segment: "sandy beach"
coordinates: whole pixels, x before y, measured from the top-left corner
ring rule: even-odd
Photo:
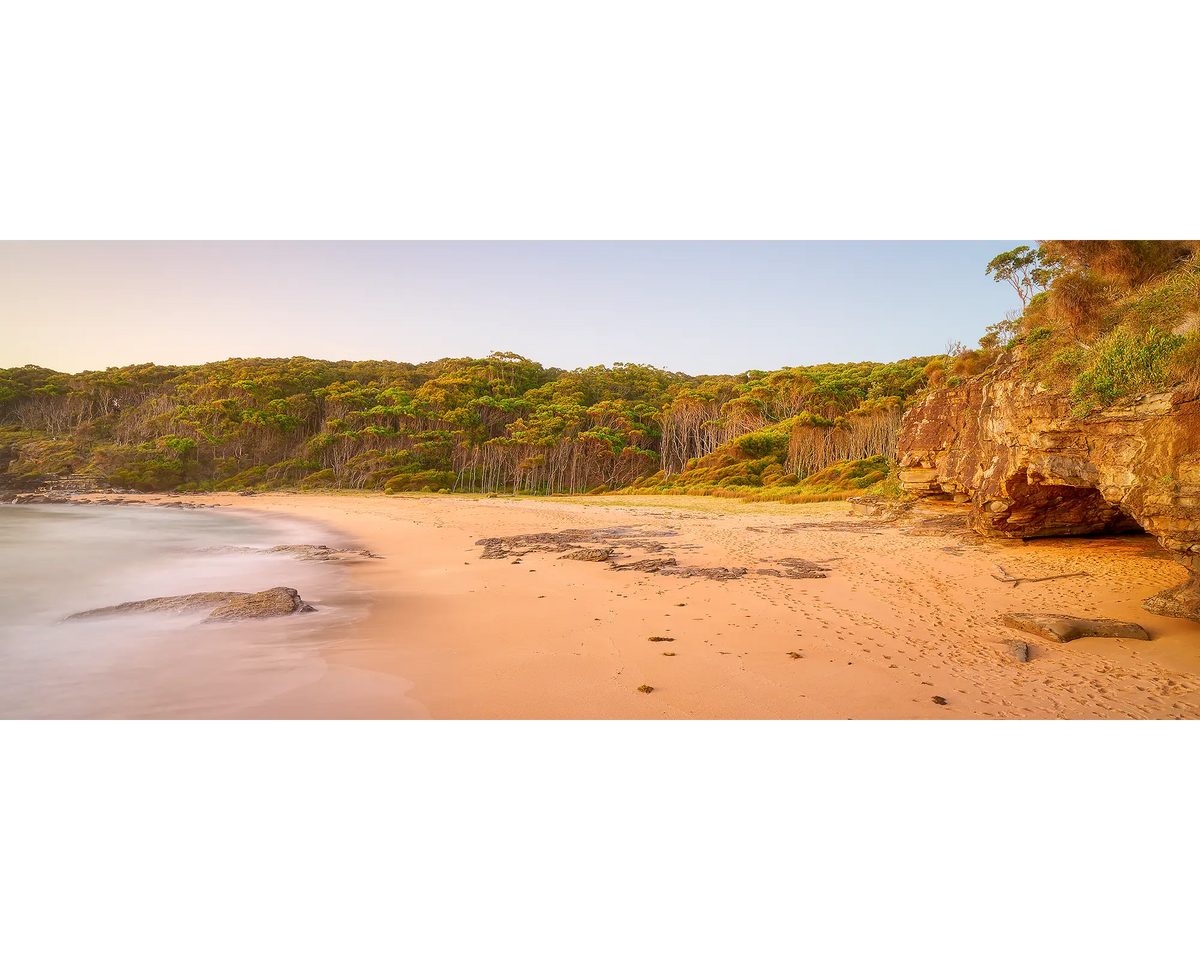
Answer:
[[[285,513],[320,522],[381,557],[355,564],[352,573],[375,594],[369,615],[329,647],[326,677],[263,703],[245,716],[496,718],[1161,718],[1200,716],[1200,627],[1188,621],[1152,616],[1139,607],[1144,598],[1182,579],[1180,570],[1149,535],[987,542],[938,521],[885,523],[854,517],[842,503],[782,506],[690,497],[494,498],[349,495],[220,495],[185,499],[234,509]],[[615,528],[625,559],[673,556],[681,567],[749,569],[740,579],[720,580],[612,568],[518,545],[504,556],[485,560],[479,539]],[[1048,642],[1000,625],[1002,614],[1022,611],[1134,620],[1150,630],[1152,642],[1088,637],[1065,644]],[[1034,577],[1083,571],[1088,575],[1014,586],[995,579],[997,563],[1012,575]],[[824,578],[795,579],[756,571],[788,572],[788,558],[817,562]],[[1030,662],[1017,662],[1009,648],[1017,638],[1030,641]],[[657,553],[621,546],[620,536],[661,548]]]

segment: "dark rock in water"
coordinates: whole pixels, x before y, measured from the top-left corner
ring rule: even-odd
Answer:
[[[266,618],[301,613],[313,612],[315,608],[302,600],[297,590],[286,587],[277,587],[266,591],[235,597],[222,604],[212,611],[203,623]]]
[[[1104,619],[1081,619],[1059,614],[1042,614],[1017,613],[1004,615],[1002,622],[1007,626],[1033,634],[1055,642],[1066,642],[1083,637],[1110,637],[1143,640],[1151,639],[1146,629],[1135,623]]]
[[[1024,641],[1017,641],[1011,642],[1010,650],[1015,659],[1021,662],[1028,662],[1029,658],[1029,645]]]
[[[204,622],[270,617],[310,611],[316,609],[303,601],[295,589],[286,587],[278,587],[258,593],[230,592],[209,592],[134,601],[72,614],[65,620],[74,620],[137,613],[186,613],[209,609],[213,610]]]

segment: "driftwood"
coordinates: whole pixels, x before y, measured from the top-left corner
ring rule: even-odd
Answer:
[[[1015,577],[1007,573],[1003,567],[997,564],[996,567],[1000,572],[1000,576],[993,574],[993,578],[1006,583],[1011,583],[1014,587],[1024,582],[1039,582],[1057,579],[1090,575],[1085,571],[1080,571],[1069,573],[1040,577]]]

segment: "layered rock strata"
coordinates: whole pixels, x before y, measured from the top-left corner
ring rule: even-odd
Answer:
[[[1017,355],[1003,366],[955,387],[934,391],[906,413],[899,438],[900,482],[914,496],[971,504],[970,523],[980,535],[1019,538],[1079,535],[1143,529],[1154,535],[1187,571],[1188,580],[1146,602],[1151,612],[1200,620],[1200,392],[1180,390],[1146,395],[1082,418],[1072,417],[1070,397],[1022,379]]]

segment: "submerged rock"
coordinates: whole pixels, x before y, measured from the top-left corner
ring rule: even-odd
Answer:
[[[319,561],[342,560],[355,558],[378,559],[378,557],[367,550],[359,549],[333,548],[326,545],[300,544],[286,544],[268,548],[260,552],[271,554],[287,553],[301,560]]]
[[[240,546],[222,546],[203,548],[200,552],[227,554],[233,553],[267,555],[286,554],[303,561],[342,561],[362,559],[380,559],[380,557],[365,549],[336,548],[325,545],[301,544],[285,544],[267,548],[259,548]]]
[[[1110,637],[1143,640],[1151,640],[1149,633],[1139,624],[1123,621],[1104,619],[1081,619],[1059,614],[1040,614],[1017,613],[1004,615],[1002,622],[1007,626],[1057,642],[1066,642],[1083,637]]]

